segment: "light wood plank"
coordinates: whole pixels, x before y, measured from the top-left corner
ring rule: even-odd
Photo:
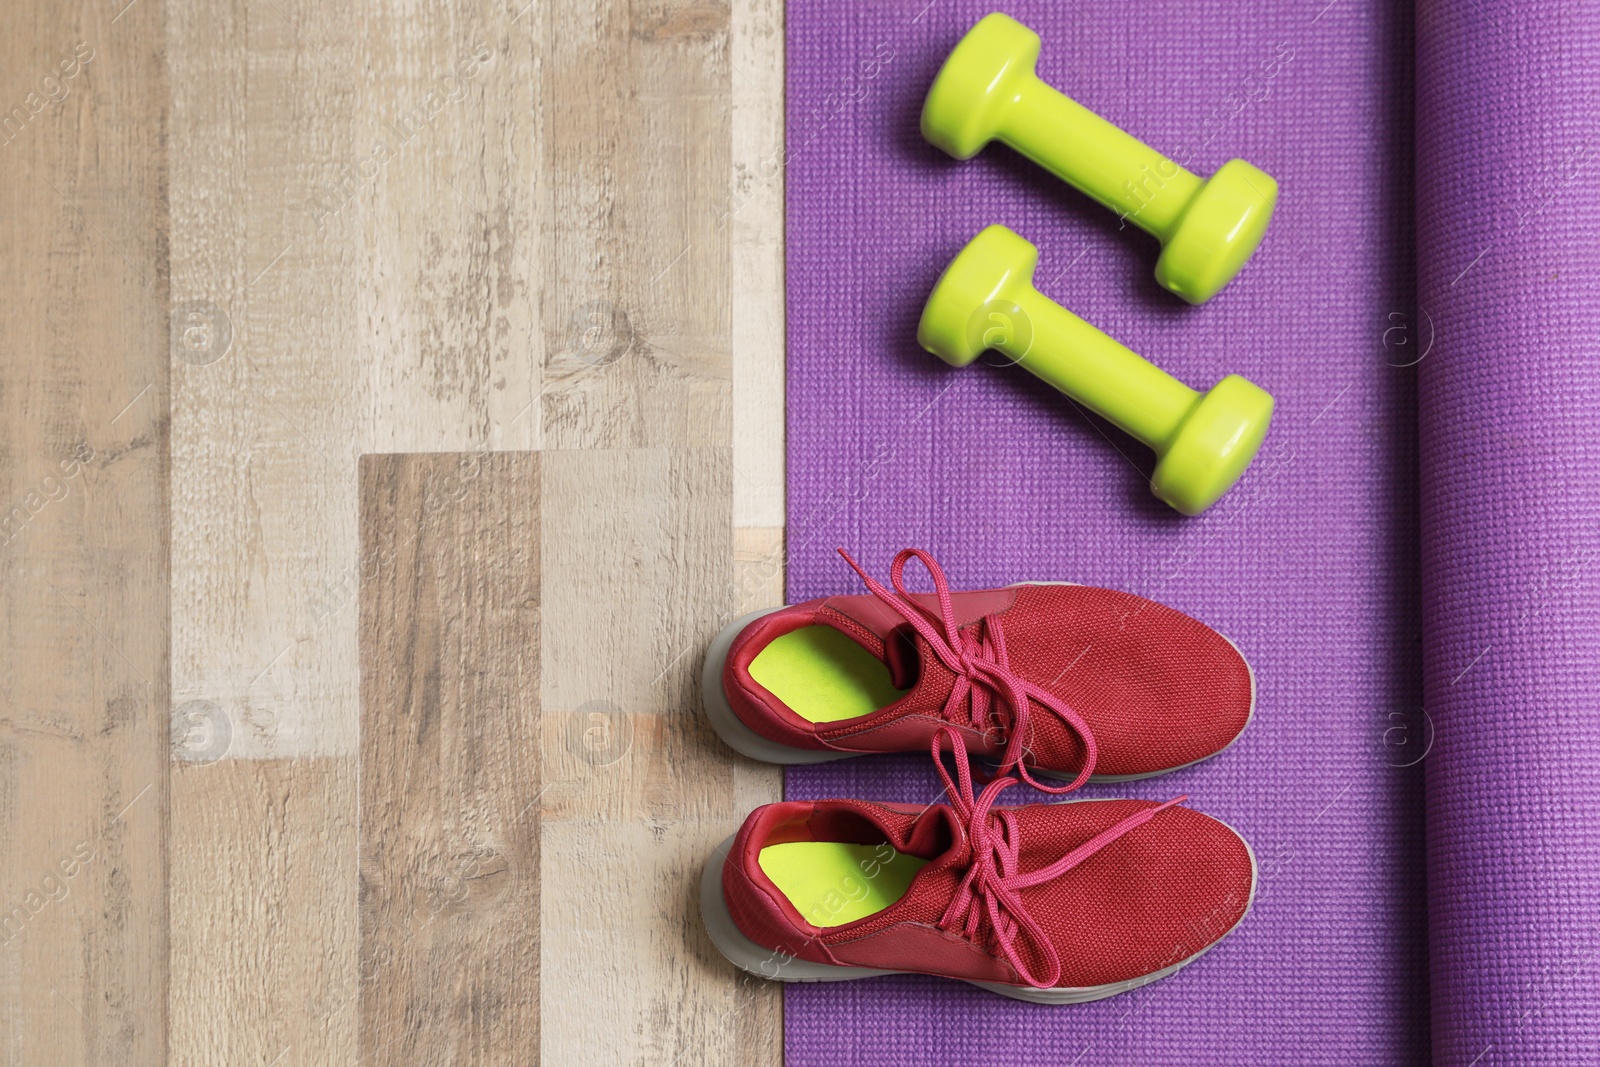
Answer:
[[[46,1034],[49,1062],[161,1061],[170,1027],[174,1062],[354,1062],[356,972],[354,797],[359,715],[357,456],[368,450],[671,446],[666,464],[702,518],[673,542],[694,557],[718,544],[717,594],[689,611],[705,631],[660,656],[662,678],[681,688],[715,624],[781,588],[781,510],[772,518],[770,487],[782,481],[771,416],[782,345],[769,343],[782,297],[770,274],[735,319],[731,278],[781,266],[776,189],[745,231],[722,218],[741,92],[746,140],[781,127],[781,22],[770,0],[738,5],[731,32],[727,5],[581,5],[322,8],[305,0],[223,1],[168,11],[157,0],[119,11],[23,8],[0,69],[26,71],[53,32],[80,26],[98,54],[65,103],[48,105],[0,160],[18,171],[6,194],[35,235],[8,248],[7,296],[15,306],[49,309],[48,328],[5,326],[6,351],[33,362],[6,366],[1,484],[22,500],[62,457],[43,446],[89,444],[95,455],[18,539],[7,534],[5,595],[13,664],[60,664],[54,678],[7,671],[0,800],[8,872],[69,862],[69,894],[28,919],[27,938],[61,916],[79,916],[63,940],[0,954],[0,1053],[32,1063]],[[650,790],[596,788],[585,812],[618,840],[654,840],[640,804],[681,807],[674,848],[654,857],[666,885],[689,884],[711,824],[720,832],[779,790],[776,771],[733,761],[700,726],[653,711],[639,723],[653,760]],[[716,1043],[735,1015],[745,1063],[778,1058],[777,989],[737,986],[709,949],[685,899],[661,969],[637,976],[657,1000],[679,987],[685,955],[718,975],[682,1016]],[[386,129],[484,44],[490,58],[376,173],[348,181]],[[556,769],[597,775],[593,739],[612,744],[592,709],[557,721]],[[165,775],[173,774],[171,900],[147,894],[167,807]],[[171,662],[167,662],[165,471],[163,428],[172,427]],[[734,430],[739,397],[766,404],[767,439]],[[735,488],[746,453],[768,502],[747,513]],[[624,878],[601,910],[662,906]],[[164,374],[172,309],[172,384],[128,372],[141,352]],[[158,718],[152,730],[125,689],[142,671]],[[53,615],[24,584],[40,575],[63,581]],[[129,145],[170,143],[170,161],[142,171]],[[32,980],[42,959],[66,977],[47,1003]],[[748,388],[734,389],[733,334],[753,358]],[[545,1009],[576,1025],[590,1006],[576,992]],[[668,775],[659,753],[675,755],[671,774],[711,782],[706,800]],[[159,566],[140,559],[135,531],[158,539]],[[151,508],[133,501],[155,469],[162,476]],[[617,520],[648,523],[665,505],[640,494],[646,510]],[[124,362],[80,371],[76,351]],[[741,547],[730,553],[728,514],[737,510]],[[104,288],[107,262],[129,275]],[[48,530],[49,547],[18,549]],[[159,197],[170,197],[170,242]],[[566,510],[592,507],[570,491]]]
[[[385,3],[330,8],[301,0],[219,0],[176,11],[166,43],[173,70],[173,258],[178,306],[202,327],[227,328],[230,344],[181,354],[173,411],[176,614],[173,685],[178,712],[215,708],[227,758],[276,761],[283,789],[326,798],[325,825],[352,825],[359,716],[357,457],[365,451],[524,448],[537,444],[537,167],[537,41],[513,9]],[[322,1063],[355,1063],[356,1009],[324,1015],[357,987],[354,952],[332,970],[301,952],[300,931],[265,921],[236,898],[186,881],[175,898],[174,956],[201,953],[208,921],[233,929],[247,944],[205,970],[182,970],[173,1048],[199,1054],[225,1033],[229,1049],[256,1049],[284,1041],[300,1051],[321,1046]],[[356,943],[355,888],[283,885],[279,877],[354,879],[354,838],[317,839],[317,861],[267,868],[268,892],[290,897],[327,890],[319,935],[338,946]],[[173,814],[179,863],[200,871],[229,842],[185,792]],[[264,1013],[215,1014],[255,994],[259,958],[298,962],[304,969],[280,977],[296,994]],[[254,832],[292,852],[317,819],[287,826],[273,809],[260,808]],[[319,773],[297,782],[295,774],[324,764],[348,766],[349,789],[329,789]]]
[[[168,40],[175,72],[174,253],[179,304],[228,327],[232,345],[210,362],[180,363],[174,411],[176,542],[187,549],[175,562],[176,697],[216,701],[236,726],[230,758],[354,755],[357,743],[356,460],[363,452],[530,448],[538,442],[537,264],[537,43],[509,10],[424,7],[398,2],[337,9],[297,0],[233,1],[183,9]]]
[[[786,560],[785,532],[783,528],[746,528],[734,529],[734,566],[737,614],[741,615],[764,608],[778,607],[784,604]]]
[[[168,342],[165,222],[167,87],[162,61],[165,9],[162,0],[148,0],[116,23],[99,3],[11,4],[0,9],[0,61],[9,120],[0,150],[5,238],[0,244],[0,607],[0,1062],[65,1067],[165,1063],[167,978],[165,825],[167,812],[168,604]]]
[[[353,195],[330,220],[324,242],[359,246],[357,302],[349,309],[359,326],[356,351],[348,356],[361,371],[375,406],[360,441],[365,453],[538,448],[540,419],[531,406],[538,392],[541,279],[538,237],[545,182],[538,170],[542,90],[536,58],[545,45],[533,35],[537,9],[517,18],[523,3],[418,4],[413,0],[377,0],[359,5],[363,79],[355,116],[356,180]],[[306,19],[322,20],[321,5],[307,5]]]
[[[785,520],[785,404],[784,113],[784,20],[782,0],[733,0],[731,45],[732,147],[733,177],[720,224],[730,233],[731,274],[738,284],[732,302],[732,358],[733,509],[735,528],[781,528]]]
[[[543,439],[548,450],[543,456],[545,586],[543,904],[542,1048],[550,1063],[781,1063],[781,993],[773,986],[738,978],[704,938],[694,886],[705,855],[755,805],[779,797],[779,772],[734,758],[707,728],[699,710],[698,673],[706,641],[748,600],[771,597],[775,577],[766,573],[746,590],[730,556],[735,494],[733,248],[740,239],[726,212],[733,161],[732,105],[743,84],[731,73],[728,5],[606,2],[596,5],[552,5],[542,15],[546,196]],[[760,293],[751,308],[781,306],[781,293]],[[782,360],[781,346],[764,348],[767,367]]]
[[[231,730],[228,758],[354,756],[356,722],[355,573],[355,458],[369,407],[359,349],[357,245],[317,221],[310,202],[356,153],[359,58],[354,19],[333,9],[300,8],[294,0],[220,0],[175,8],[167,43],[173,72],[172,237],[175,307],[198,342],[182,347],[173,363],[174,696],[179,705],[198,699],[220,706]]]
[[[699,676],[705,645],[736,610],[729,508],[732,474],[727,448],[544,452],[542,459],[542,608],[546,621],[542,672],[544,817],[541,840],[543,1053],[550,1063],[781,1063],[781,993],[775,984],[740,977],[707,940],[699,915],[697,874],[712,849],[754,806],[778,796],[778,770],[735,757],[713,734],[700,708]]]
[[[728,231],[719,224],[730,168],[730,109],[727,59],[728,9],[725,3],[678,4],[670,0],[540,4],[545,203],[542,266],[544,309],[543,448],[725,446],[730,436],[730,272]]]
[[[177,787],[172,812],[171,1046],[173,1063],[354,1064],[356,1051],[355,742],[357,716],[355,455],[366,408],[357,349],[355,250],[347,241],[323,240],[309,202],[340,164],[354,157],[360,69],[354,20],[346,13],[280,1],[216,0],[174,8],[166,39],[173,100],[171,189],[174,314],[184,329],[173,359],[173,700]]]
[[[205,847],[174,845],[171,870],[173,930],[172,984],[171,1019],[173,1065],[260,1064],[295,1067],[354,1061],[360,989],[355,931],[356,766],[354,758],[183,762],[172,770],[173,810],[193,816],[176,834],[197,836]]]
[[[361,1062],[376,1064],[536,1064],[539,1050],[539,715],[538,457],[533,454],[371,455],[361,460],[363,576],[361,591],[362,713],[360,794]]]

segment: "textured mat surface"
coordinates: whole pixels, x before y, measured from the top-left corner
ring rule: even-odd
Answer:
[[[1289,5],[1174,2],[1113,6],[1017,3],[1007,10],[1044,34],[1040,74],[1070,95],[1202,174],[1239,155],[1280,178],[1281,212],[1252,266],[1210,306],[1188,308],[1152,281],[1156,243],[1001,147],[960,165],[921,141],[917,123],[922,96],[949,47],[990,5],[956,0],[855,5],[792,0],[788,6],[789,577],[792,600],[859,588],[832,548],[843,544],[879,574],[902,545],[928,547],[965,587],[1057,578],[1129,589],[1191,612],[1236,640],[1259,673],[1260,711],[1244,739],[1217,760],[1163,779],[1085,793],[1163,798],[1187,791],[1193,806],[1230,822],[1254,844],[1262,869],[1261,892],[1248,922],[1201,962],[1146,990],[1085,1007],[1048,1009],[1011,1002],[955,983],[912,977],[787,989],[787,1061],[793,1065],[1422,1063],[1429,1049],[1422,825],[1425,721],[1421,713],[1415,405],[1419,335],[1412,291],[1412,14],[1408,6],[1361,0]],[[1038,287],[1196,387],[1238,371],[1277,394],[1279,412],[1260,459],[1230,496],[1200,519],[1182,519],[1148,495],[1149,453],[1011,367],[945,368],[914,344],[915,319],[939,270],[966,240],[991,221],[1005,223],[1042,247]],[[791,772],[789,795],[933,800],[939,787],[924,759],[856,760]]]
[[[1595,435],[1600,408],[1600,279],[1593,264],[1600,178],[1600,25],[1594,5],[1488,3],[1476,7],[1425,0],[1418,18],[1418,302],[1427,311],[1436,340],[1419,369],[1426,698],[1439,738],[1427,765],[1427,839],[1435,1063],[1442,1066],[1600,1063],[1600,654],[1600,446]]]

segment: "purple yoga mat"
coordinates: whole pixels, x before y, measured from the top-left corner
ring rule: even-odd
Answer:
[[[1600,489],[1600,281],[1594,263],[1600,224],[1600,26],[1595,7],[1487,1],[1475,6],[1425,0],[1418,15],[1417,209],[1419,298],[1435,340],[1419,371],[1425,694],[1438,739],[1427,765],[1427,838],[1434,1062],[1442,1067],[1600,1064]]]
[[[1201,174],[1238,155],[1276,175],[1284,189],[1277,220],[1252,265],[1209,306],[1188,308],[1152,280],[1157,243],[1002,147],[960,164],[922,142],[917,129],[922,96],[951,45],[990,5],[960,0],[859,4],[790,0],[788,11],[789,592],[792,600],[860,588],[832,548],[845,545],[881,577],[900,546],[929,548],[960,587],[1057,578],[1128,589],[1195,615],[1236,640],[1259,674],[1259,714],[1237,746],[1199,767],[1145,783],[1085,789],[1084,795],[1176,796],[1238,828],[1257,851],[1262,885],[1250,918],[1209,955],[1165,982],[1093,1005],[1055,1009],[1017,1003],[957,983],[915,976],[786,988],[787,1062],[793,1067],[851,1064],[1415,1064],[1427,1058],[1429,1037],[1422,824],[1425,733],[1421,701],[1415,406],[1417,341],[1412,230],[1412,19],[1409,7],[1366,0],[1240,5],[1211,0],[1110,6],[1017,2],[1006,10],[1043,34],[1042,77]],[[1181,518],[1148,494],[1149,452],[1013,367],[946,368],[915,345],[915,321],[935,277],[966,239],[999,221],[1040,245],[1039,288],[1198,388],[1236,371],[1274,392],[1280,405],[1261,457],[1234,491],[1202,518]],[[861,759],[789,772],[788,794],[931,801],[940,790],[927,760],[913,757]],[[1503,756],[1508,738],[1500,734],[1484,758]]]

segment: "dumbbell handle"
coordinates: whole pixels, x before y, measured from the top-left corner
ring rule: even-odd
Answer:
[[[1008,342],[995,346],[1037,377],[1083,404],[1161,453],[1201,395],[1030,286],[1012,297],[1031,323],[1032,341],[1026,352],[1014,351],[1016,344]]]
[[[1160,239],[1166,240],[1187,206],[1205,183],[1198,177],[1084,107],[1035,76],[1020,80],[1012,106],[1005,110],[998,139]]]

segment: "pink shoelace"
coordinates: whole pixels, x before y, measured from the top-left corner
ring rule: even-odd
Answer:
[[[958,625],[945,575],[929,554],[919,549],[903,549],[894,559],[890,574],[894,592],[882,587],[842,548],[837,551],[860,576],[872,594],[903,617],[921,635],[940,662],[958,677],[942,711],[946,720],[987,733],[992,724],[1000,726],[1007,737],[996,776],[1014,771],[1030,786],[1056,795],[1074,790],[1088,780],[1098,759],[1095,739],[1085,721],[1062,700],[1012,671],[999,618],[993,613],[984,616],[979,627],[964,629]],[[1031,708],[1036,704],[1054,714],[1081,739],[1086,753],[1083,767],[1069,784],[1062,786],[1043,785],[1034,778],[1023,761]],[[932,578],[940,606],[937,615],[912,599],[903,582],[904,564],[913,557],[922,563]]]
[[[996,778],[975,798],[963,740],[959,732],[944,725],[937,730],[930,748],[954,810],[966,828],[971,854],[970,866],[938,925],[945,930],[960,928],[965,936],[976,941],[985,918],[1002,952],[1023,980],[1035,988],[1053,988],[1061,978],[1061,961],[1053,945],[1026,909],[1018,891],[1055,879],[1163,811],[1188,799],[1184,795],[1133,814],[1086,841],[1046,867],[1030,871],[1019,871],[1020,833],[1014,810],[992,808],[997,796],[1019,780],[1011,777]],[[1018,931],[1026,934],[1046,962],[1045,974],[1034,974],[1017,948]],[[941,734],[947,734],[956,759],[957,779],[952,781],[941,757]]]

